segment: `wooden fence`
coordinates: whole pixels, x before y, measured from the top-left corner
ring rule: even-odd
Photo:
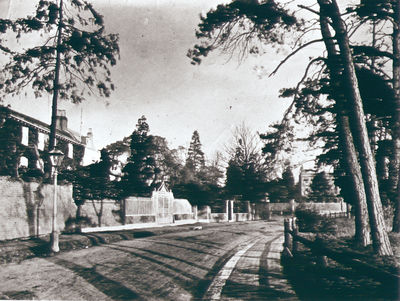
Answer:
[[[395,289],[398,289],[400,281],[400,275],[394,274],[376,266],[370,264],[364,261],[366,255],[359,253],[346,250],[345,251],[341,250],[331,249],[325,246],[322,240],[318,236],[313,240],[307,238],[299,234],[296,218],[286,218],[284,221],[284,234],[285,238],[283,255],[293,257],[299,252],[299,244],[301,244],[312,251],[311,252],[317,256],[316,264],[326,267],[329,263],[328,258],[338,263],[351,268],[359,273]]]

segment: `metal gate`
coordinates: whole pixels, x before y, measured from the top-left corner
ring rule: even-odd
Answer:
[[[154,198],[154,202],[156,206],[156,219],[157,223],[162,224],[166,224],[173,223],[173,202],[174,198],[172,192],[167,190],[167,189],[164,183],[162,183],[160,187],[160,188],[153,192],[152,198]]]

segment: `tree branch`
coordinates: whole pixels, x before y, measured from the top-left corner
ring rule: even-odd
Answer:
[[[273,70],[269,76],[270,77],[274,75],[280,68],[285,62],[286,62],[293,56],[298,52],[308,46],[314,43],[323,42],[323,39],[316,39],[318,40],[313,40],[304,44],[303,45],[298,47],[297,49],[292,52],[287,56],[286,55],[285,59],[280,62],[277,67]]]

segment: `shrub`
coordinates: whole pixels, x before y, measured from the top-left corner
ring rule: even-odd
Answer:
[[[64,232],[67,233],[79,233],[83,227],[91,227],[95,226],[95,225],[88,216],[81,216],[81,217],[75,218],[69,217],[65,223],[65,228]]]
[[[299,231],[304,232],[320,233],[329,234],[335,234],[337,231],[337,227],[333,220],[327,218],[322,216],[316,211],[310,209],[306,209],[298,207],[295,212],[297,218],[297,222],[299,229]]]

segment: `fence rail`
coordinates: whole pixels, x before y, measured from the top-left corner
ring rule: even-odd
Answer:
[[[299,243],[310,249],[312,253],[318,255],[317,263],[323,266],[327,266],[328,264],[327,257],[334,261],[343,265],[351,268],[364,275],[377,281],[393,287],[397,288],[400,282],[400,276],[372,265],[362,260],[367,256],[360,253],[347,251],[340,251],[328,248],[329,247],[324,246],[323,241],[317,237],[314,241],[302,236],[299,234],[297,225],[296,218],[288,218],[284,220],[285,235],[284,248],[284,254],[291,256],[295,256],[299,249]]]
[[[336,218],[349,217],[350,219],[350,213],[348,212],[323,212],[325,213],[321,213],[320,215],[326,217],[332,218]]]

